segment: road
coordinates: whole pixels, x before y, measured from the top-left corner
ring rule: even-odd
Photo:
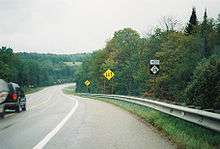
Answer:
[[[61,92],[64,85],[54,86],[46,88],[38,92],[28,95],[27,98],[28,110],[22,113],[9,115],[4,119],[0,119],[0,148],[7,149],[30,149],[32,148],[37,149],[41,148],[50,149],[108,149],[170,149],[177,148],[151,127],[138,120],[138,118],[119,108],[103,102],[69,95],[65,95]]]

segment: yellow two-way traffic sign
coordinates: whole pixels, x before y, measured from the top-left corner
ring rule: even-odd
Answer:
[[[104,74],[103,74],[106,79],[111,80],[113,78],[115,74],[109,69],[107,71],[106,70]]]
[[[87,86],[88,86],[92,83],[88,80],[87,80],[83,83]]]

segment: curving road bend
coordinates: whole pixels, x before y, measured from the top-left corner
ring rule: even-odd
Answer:
[[[42,148],[49,149],[123,149],[172,149],[177,147],[172,144],[147,125],[139,121],[136,117],[121,109],[112,105],[102,102],[69,95],[64,95],[62,92],[62,88],[66,85],[59,85],[46,88],[38,92],[28,95],[27,97],[28,111],[17,114],[11,114],[4,119],[0,119],[0,148],[9,149],[38,149]]]

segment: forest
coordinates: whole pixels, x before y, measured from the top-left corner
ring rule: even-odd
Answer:
[[[214,108],[220,108],[220,15],[216,18],[218,19],[208,18],[206,9],[202,20],[198,20],[195,7],[193,8],[191,17],[189,15],[189,21],[183,29],[176,29],[177,22],[169,18],[164,18],[164,27],[158,27],[154,29],[154,32],[143,37],[136,31],[131,28],[125,28],[115,32],[113,38],[108,40],[105,47],[91,54],[91,56],[84,60],[83,63],[76,73],[77,92],[84,92],[114,94],[151,97],[153,99],[157,99],[170,102],[179,103],[185,105],[193,105],[203,109]],[[149,68],[149,60],[156,59],[160,60],[160,72],[156,75],[151,75]],[[111,69],[115,75],[110,81],[103,77],[103,73],[108,69]],[[84,83],[87,79],[92,83],[87,87]]]
[[[79,66],[74,63],[81,62],[85,58],[87,54],[81,54],[63,55],[49,54],[27,53],[14,53],[12,48],[2,47],[0,50],[0,78],[8,82],[14,82],[26,88],[31,87],[39,87],[57,84],[73,82],[74,78],[75,69]]]

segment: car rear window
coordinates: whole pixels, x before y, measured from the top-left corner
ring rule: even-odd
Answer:
[[[13,91],[14,91],[14,89],[13,85],[9,83],[8,85],[9,87],[10,92]]]

